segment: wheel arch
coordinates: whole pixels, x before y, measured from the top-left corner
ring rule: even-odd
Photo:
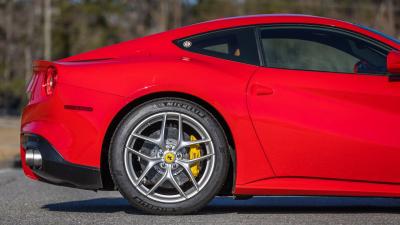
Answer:
[[[231,195],[233,192],[236,174],[236,158],[235,145],[231,129],[221,113],[216,108],[206,101],[198,97],[186,93],[176,92],[157,92],[142,96],[133,100],[127,104],[115,115],[107,129],[102,145],[101,154],[101,165],[100,165],[102,180],[104,189],[109,190],[115,189],[115,186],[110,174],[108,156],[109,149],[112,136],[115,130],[122,119],[126,115],[134,108],[148,101],[160,98],[173,97],[191,101],[198,104],[210,112],[215,118],[223,129],[229,145],[230,164],[227,179],[221,191],[220,195]]]

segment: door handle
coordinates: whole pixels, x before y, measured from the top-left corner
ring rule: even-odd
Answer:
[[[251,89],[251,93],[254,95],[260,96],[269,95],[273,94],[273,89],[269,87],[258,84],[254,84]]]

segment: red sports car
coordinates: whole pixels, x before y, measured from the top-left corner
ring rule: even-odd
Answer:
[[[118,190],[134,206],[147,212],[159,214],[181,214],[196,211],[204,206],[216,195],[232,195],[241,198],[257,195],[304,195],[400,197],[400,52],[400,42],[394,38],[364,26],[326,18],[301,15],[257,15],[216,20],[197,24],[102,48],[52,62],[36,60],[33,70],[33,77],[28,87],[29,102],[23,112],[21,134],[21,155],[25,174],[30,178],[54,184],[94,190]]]

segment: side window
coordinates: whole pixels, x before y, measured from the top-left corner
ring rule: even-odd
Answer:
[[[246,28],[239,28],[212,32],[191,37],[179,40],[175,42],[178,46],[186,50],[206,55],[220,58],[229,60],[251,64],[255,65],[259,65],[259,58],[257,48],[256,40],[254,30],[251,26]]]
[[[269,27],[261,28],[260,33],[263,50],[265,58],[265,64],[269,67],[289,69],[349,73],[382,74],[386,74],[386,57],[388,50],[380,47],[368,41],[340,31],[334,31],[322,28],[302,27],[286,27]]]

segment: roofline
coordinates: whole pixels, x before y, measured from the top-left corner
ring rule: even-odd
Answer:
[[[311,15],[299,14],[253,14],[255,15],[250,15],[230,17],[214,19],[214,20],[205,21],[185,26],[171,30],[167,31],[169,33],[176,33],[179,37],[179,33],[187,33],[190,35],[195,34],[197,29],[197,31],[206,32],[213,30],[245,26],[264,24],[292,23],[304,23],[330,25],[334,26],[339,25],[355,26],[355,24],[345,21],[337,19],[330,18]]]
[[[357,24],[338,19],[302,14],[254,14],[256,15],[251,15],[231,17],[216,19],[202,22],[186,26],[165,32],[163,34],[172,35],[168,37],[173,40],[198,34],[205,33],[215,30],[219,30],[240,27],[255,25],[255,26],[265,24],[304,24],[337,27],[364,34],[368,36],[386,43],[390,43],[391,47],[399,48],[399,44],[381,36],[362,28]]]
[[[215,19],[198,23],[198,24],[203,23],[211,22],[228,20],[243,19],[266,18],[264,17],[290,17],[309,18],[317,18],[324,19],[337,20],[331,18],[318,16],[306,14],[293,14],[287,13],[289,14],[281,13],[272,13],[270,14],[256,14],[248,15],[236,16],[220,18]]]

